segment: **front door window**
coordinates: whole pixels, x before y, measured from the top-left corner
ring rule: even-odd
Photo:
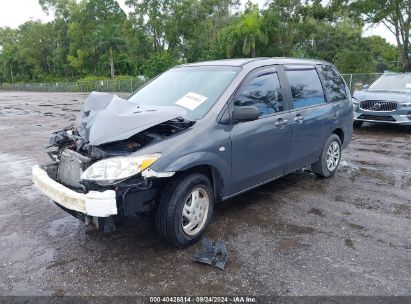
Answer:
[[[254,106],[258,108],[260,113],[260,117],[263,116],[283,111],[284,109],[284,103],[279,80],[277,73],[272,73],[264,74],[256,77],[248,83],[234,103],[234,106],[240,107],[243,106]]]

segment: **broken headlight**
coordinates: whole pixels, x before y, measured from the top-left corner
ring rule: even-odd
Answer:
[[[114,183],[125,179],[137,174],[141,172],[152,165],[156,161],[160,158],[161,154],[157,153],[155,154],[137,156],[115,157],[104,159],[93,164],[85,170],[81,176],[82,180],[101,182],[107,184]]]

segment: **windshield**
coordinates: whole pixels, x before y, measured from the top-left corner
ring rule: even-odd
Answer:
[[[374,89],[395,90],[411,90],[411,74],[386,74],[384,75],[383,75],[372,84],[369,88],[370,89]]]
[[[164,73],[142,88],[128,99],[141,105],[170,106],[176,106],[186,110],[187,119],[196,120],[202,118],[215,103],[219,97],[241,69],[240,67],[217,66],[199,66],[195,67],[185,67],[172,69]]]

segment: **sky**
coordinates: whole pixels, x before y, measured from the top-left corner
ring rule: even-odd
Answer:
[[[39,19],[45,22],[52,20],[54,16],[47,16],[47,14],[43,12],[37,0],[0,0],[0,27],[9,26],[7,27],[17,28],[21,24],[31,19],[35,20]],[[396,41],[394,35],[382,25],[378,25],[376,26],[367,26],[363,34],[364,36],[379,35],[386,39],[389,42],[396,45]],[[124,4],[125,0],[117,0],[122,8],[128,13],[129,8]],[[252,2],[257,3],[261,8],[267,0],[252,0]],[[244,4],[247,1],[243,0]]]

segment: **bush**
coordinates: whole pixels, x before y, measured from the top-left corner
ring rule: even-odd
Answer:
[[[88,76],[85,76],[77,80],[77,81],[82,82],[88,81],[92,81],[105,80],[109,78],[105,76],[86,75]]]
[[[178,64],[178,61],[173,58],[167,51],[162,51],[162,52],[151,55],[151,56],[147,61],[144,67],[145,75],[149,77],[150,78],[152,78],[172,67]]]

